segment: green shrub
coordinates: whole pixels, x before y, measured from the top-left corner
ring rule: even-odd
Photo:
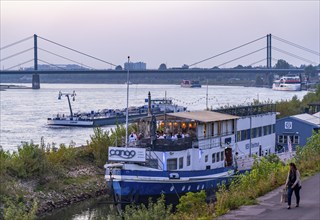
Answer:
[[[214,210],[211,206],[206,203],[206,194],[204,190],[201,191],[196,193],[190,192],[189,192],[185,195],[181,196],[179,200],[179,204],[177,206],[177,211],[174,216],[174,219],[180,220],[181,219],[212,219],[213,214]]]
[[[53,165],[60,165],[62,166],[73,165],[77,163],[77,154],[78,150],[75,148],[71,146],[67,147],[63,144],[61,144],[59,148],[57,150],[48,152],[47,154],[47,158],[49,162]]]
[[[247,172],[238,176],[233,180],[228,188],[224,185],[220,186],[216,195],[217,201],[215,204],[215,211],[216,217],[226,213],[230,210],[235,209],[243,205],[250,205],[256,203],[256,198],[270,191],[283,184],[284,184],[288,171],[288,167],[283,164],[280,160],[275,158],[274,155],[266,158],[262,158],[258,161],[256,160],[252,169],[250,173]]]
[[[8,151],[4,151],[0,145],[0,177],[2,177],[6,174],[7,170],[8,166],[9,168],[9,163],[11,156],[11,155]]]
[[[94,130],[94,134],[90,136],[91,140],[91,142],[87,142],[88,148],[87,147],[88,153],[92,155],[96,164],[101,167],[106,163],[108,156],[108,147],[110,144],[111,143],[110,138],[109,131],[104,131],[100,128],[95,128]]]
[[[162,196],[156,201],[158,202],[154,203],[150,199],[147,207],[143,204],[137,206],[133,204],[128,206],[126,206],[125,210],[123,213],[123,217],[124,219],[137,220],[145,219],[152,220],[164,220],[171,219],[171,214],[172,206],[170,205],[166,207],[165,203],[165,199],[164,195],[160,195]]]
[[[24,203],[22,202],[17,202],[15,203],[9,200],[6,201],[6,206],[4,210],[4,220],[31,220],[36,219],[36,212],[38,207],[37,202],[33,202],[32,207],[28,210]]]
[[[23,146],[18,148],[18,152],[13,152],[11,156],[10,165],[11,166],[7,168],[10,169],[10,173],[17,177],[24,178],[30,177],[41,176],[48,170],[48,162],[46,158],[45,152],[43,149],[39,148],[39,146],[32,143],[32,141],[29,145],[29,143],[24,143]]]

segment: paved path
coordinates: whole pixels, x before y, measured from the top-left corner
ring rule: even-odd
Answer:
[[[258,198],[259,205],[247,206],[241,206],[238,210],[234,210],[225,215],[218,218],[220,220],[237,220],[241,219],[248,220],[311,220],[320,220],[320,172],[314,176],[303,181],[302,184],[302,188],[300,191],[300,207],[296,208],[295,205],[295,197],[293,193],[292,200],[291,210],[287,209],[287,203],[280,203],[280,191],[284,186],[278,188],[262,197]]]

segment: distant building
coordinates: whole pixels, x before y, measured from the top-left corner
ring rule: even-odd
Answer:
[[[318,132],[320,131],[320,116],[319,118],[320,113],[313,114],[313,115],[305,113],[287,117],[277,120],[276,125],[276,142],[279,147],[281,146],[288,151],[288,138],[290,138],[293,150],[298,146],[305,146],[308,138],[312,136],[313,131]]]
[[[56,64],[52,65],[44,64],[39,64],[38,66],[38,70],[49,70],[47,71],[54,70],[87,70],[89,69],[82,66],[75,64]],[[34,67],[28,67],[23,70],[29,71],[33,71],[34,69]]]
[[[126,70],[130,69],[128,70],[146,70],[146,63],[142,62],[135,62],[137,63],[129,62],[131,63],[126,62],[124,65],[124,69]]]

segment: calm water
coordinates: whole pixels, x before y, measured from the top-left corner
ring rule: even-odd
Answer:
[[[0,98],[1,102],[0,135],[0,145],[7,150],[16,150],[19,145],[23,142],[30,142],[39,143],[43,136],[45,143],[50,144],[54,143],[59,144],[63,143],[67,145],[73,142],[78,146],[85,144],[93,133],[93,128],[63,127],[49,127],[46,123],[46,119],[60,113],[69,114],[68,102],[66,96],[59,100],[57,99],[59,91],[68,92],[76,91],[76,101],[72,102],[73,112],[95,110],[109,108],[124,108],[126,105],[126,84],[41,84],[41,90],[23,89],[14,89],[5,91],[1,91]],[[187,106],[189,110],[202,110],[206,108],[206,101],[207,85],[200,88],[181,88],[180,85],[156,85],[134,84],[130,86],[130,94],[129,105],[134,106],[143,105],[149,91],[151,92],[152,98],[164,98],[166,93],[168,98],[173,98],[175,104]],[[219,86],[208,86],[208,106],[215,108],[221,106],[242,104],[251,102],[255,99],[259,99],[260,101],[290,99],[296,94],[300,100],[307,92],[305,91],[291,92],[279,91],[275,91],[265,88],[241,87]],[[114,126],[104,126],[104,131]]]
[[[58,113],[68,114],[68,103],[65,96],[60,100],[57,99],[59,91],[66,92],[76,91],[76,101],[72,102],[73,112],[82,111],[88,111],[109,108],[124,108],[126,105],[126,85],[78,84],[42,84],[40,90],[24,89],[18,89],[1,91],[0,145],[7,150],[16,150],[19,145],[23,142],[32,140],[38,144],[43,136],[46,143],[64,143],[68,145],[71,142],[75,142],[77,146],[84,145],[93,133],[93,128],[60,127],[56,128],[46,126],[46,119]],[[236,87],[220,86],[208,86],[208,107],[216,107],[228,105],[235,105],[249,103],[256,99],[263,101],[273,100],[271,101],[290,99],[296,94],[300,100],[307,93],[306,91],[290,92],[275,91],[265,88]],[[175,104],[187,106],[189,110],[202,110],[206,108],[206,99],[207,87],[191,89],[187,88],[181,88],[180,85],[130,85],[130,98],[129,105],[143,105],[149,91],[151,92],[152,98],[163,98],[166,92],[168,98],[170,97],[174,99]],[[75,219],[80,220],[95,219],[101,216],[107,217],[112,211],[112,207],[106,204],[92,200],[60,210],[52,215],[45,218],[46,220],[57,219]],[[111,129],[110,125],[102,128],[105,129]]]

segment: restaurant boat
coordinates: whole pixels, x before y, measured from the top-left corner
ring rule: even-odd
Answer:
[[[236,120],[240,117],[209,111],[197,111],[193,112],[182,112],[170,113],[158,116],[150,115],[137,121],[137,125],[139,136],[138,140],[128,143],[128,146],[119,146],[109,147],[108,154],[108,161],[106,165],[105,179],[113,192],[115,203],[146,202],[148,197],[157,197],[163,194],[168,198],[174,199],[178,199],[180,195],[190,192],[197,192],[204,190],[207,192],[212,192],[216,189],[217,185],[228,180],[234,173],[233,149],[235,142],[235,134]],[[157,135],[157,130],[160,131]]]

